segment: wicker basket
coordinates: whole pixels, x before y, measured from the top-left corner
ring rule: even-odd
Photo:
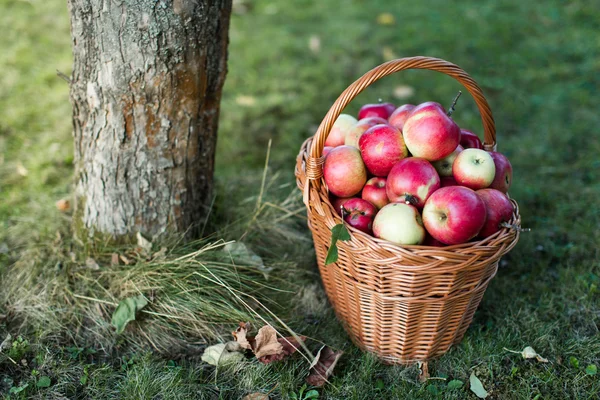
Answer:
[[[518,243],[519,230],[506,228],[484,240],[444,247],[412,246],[401,246],[375,238],[350,227],[351,240],[338,243],[339,257],[337,262],[329,265],[324,264],[331,237],[331,228],[342,221],[330,203],[327,190],[322,179],[323,147],[333,123],[350,101],[372,83],[385,76],[407,69],[424,69],[441,72],[458,80],[474,97],[482,118],[485,136],[484,146],[487,151],[495,150],[495,127],[490,108],[479,87],[472,78],[457,66],[441,59],[422,57],[412,57],[387,62],[366,73],[343,92],[328,111],[315,136],[308,139],[302,146],[297,159],[295,174],[307,208],[309,227],[312,231],[319,269],[328,298],[353,341],[362,349],[372,352],[385,361],[391,363],[407,363],[427,360],[445,353],[454,344],[460,342],[469,325],[487,287],[497,270],[499,259]],[[521,226],[517,202],[513,202],[515,210],[511,224],[516,227]]]

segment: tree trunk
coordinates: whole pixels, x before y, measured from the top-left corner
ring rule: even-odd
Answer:
[[[229,19],[232,0],[69,0],[74,62],[71,85],[75,147],[75,234],[82,238],[104,233],[118,238],[140,232],[154,238],[168,231],[187,232],[193,236],[205,217],[212,198],[214,159],[220,99],[226,71]]]

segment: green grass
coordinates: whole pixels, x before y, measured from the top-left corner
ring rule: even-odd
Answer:
[[[266,284],[281,287],[286,292],[263,291],[273,302],[268,304],[294,331],[310,336],[309,347],[315,350],[322,342],[346,351],[329,385],[319,391],[322,398],[342,399],[399,398],[476,398],[467,388],[448,390],[445,383],[452,378],[467,382],[474,371],[494,399],[530,399],[595,398],[600,392],[600,379],[585,373],[586,365],[600,365],[600,229],[600,186],[598,89],[600,85],[600,21],[594,1],[423,1],[318,1],[275,2],[260,0],[241,2],[232,18],[229,71],[223,95],[217,158],[217,199],[211,224],[214,238],[236,239],[249,229],[244,241],[275,269]],[[515,172],[511,194],[520,204],[524,227],[532,228],[504,260],[461,344],[428,366],[433,379],[423,385],[417,381],[417,367],[386,366],[356,349],[349,341],[323,296],[302,211],[273,224],[283,213],[268,205],[254,214],[268,142],[272,139],[268,185],[262,204],[273,203],[291,211],[302,210],[293,176],[294,159],[303,140],[313,133],[336,96],[356,78],[391,55],[431,55],[462,65],[481,84],[497,121],[499,150],[510,156]],[[112,302],[135,291],[130,284],[150,286],[152,263],[139,262],[146,273],[128,277],[126,268],[109,267],[111,247],[82,248],[70,240],[69,218],[56,210],[54,202],[70,194],[72,149],[68,85],[55,75],[57,69],[69,74],[71,58],[67,8],[62,0],[0,0],[0,23],[5,29],[0,41],[0,274],[3,286],[0,325],[0,343],[9,331],[16,345],[0,354],[0,393],[7,397],[11,387],[29,386],[10,397],[51,398],[61,395],[70,398],[238,398],[250,392],[270,393],[272,398],[286,398],[302,386],[309,365],[300,357],[266,367],[250,359],[239,366],[215,369],[199,360],[204,341],[194,343],[192,329],[180,321],[148,316],[117,338],[108,327],[112,307],[69,298],[69,290]],[[361,104],[382,98],[400,103],[432,100],[449,104],[460,86],[449,78],[431,71],[406,71],[379,81],[353,101],[347,112],[355,114]],[[482,132],[473,100],[463,95],[454,116],[460,126]],[[238,304],[209,331],[225,340],[244,310]],[[503,350],[521,350],[528,344],[551,361],[545,364]],[[188,253],[194,248],[168,244],[170,253],[161,269],[166,268],[175,256]],[[414,88],[415,94],[407,99],[394,98],[394,89],[402,84]],[[102,264],[99,271],[76,269],[90,256]],[[377,16],[384,11],[395,16],[395,25],[377,25]],[[154,350],[144,334],[164,345],[177,343],[172,349]],[[177,304],[200,307],[200,300],[186,297]],[[41,376],[51,377],[50,388],[35,387]],[[320,39],[320,51],[310,50],[310,40]],[[159,289],[154,307],[167,304]],[[198,288],[199,282],[186,282],[188,288]],[[101,293],[84,278],[103,288]],[[96,325],[82,323],[92,317]]]

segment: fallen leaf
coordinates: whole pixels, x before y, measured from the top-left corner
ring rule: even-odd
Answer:
[[[128,323],[134,320],[137,312],[145,307],[148,303],[146,299],[143,295],[139,295],[139,296],[127,298],[120,301],[112,316],[111,323],[116,329],[116,333],[118,334],[122,333]]]
[[[597,367],[595,364],[591,364],[587,366],[585,370],[587,375],[594,376],[597,374]]]
[[[484,389],[482,384],[480,380],[476,377],[474,373],[471,373],[470,378],[470,390],[474,393],[475,393],[477,397],[483,399],[487,398],[488,394],[486,390]]]
[[[126,265],[129,265],[130,264],[130,260],[125,256],[124,255],[120,255],[119,257],[121,261],[124,261],[122,262]]]
[[[548,360],[537,353],[532,347],[528,346],[522,351],[521,355],[522,353],[523,358],[528,359],[535,358],[540,362],[546,363],[549,361]]]
[[[569,359],[569,364],[573,367],[577,369],[578,369],[580,365],[579,366],[579,361],[576,357],[572,356],[570,356]]]
[[[150,254],[152,250],[152,242],[143,237],[140,232],[137,232],[136,237],[138,246],[147,254]]]
[[[66,212],[70,210],[71,206],[70,201],[67,199],[60,199],[55,203],[58,210],[62,212]]]
[[[387,61],[399,58],[398,56],[391,47],[387,46],[384,46],[382,49],[382,56],[385,62],[386,61]]]
[[[259,393],[251,393],[242,398],[242,400],[269,400],[269,396],[267,394]]]
[[[464,384],[461,380],[454,379],[454,380],[449,381],[447,385],[448,389],[450,389],[452,390],[461,388]]]
[[[28,171],[25,167],[21,162],[19,162],[16,167],[16,170],[17,174],[23,177],[29,176],[28,175]]]
[[[94,270],[99,270],[100,268],[97,262],[92,258],[87,257],[85,264],[87,268]]]
[[[305,336],[301,336],[297,338],[300,339],[300,343],[296,338],[292,337],[278,338],[278,342],[282,345],[282,351],[280,354],[268,355],[259,358],[259,361],[264,364],[266,364],[277,361],[281,361],[297,351],[301,346],[301,342],[305,342],[306,338]]]
[[[163,258],[166,254],[168,250],[167,247],[161,247],[161,249],[153,254],[152,257],[153,260],[161,258]]]
[[[315,35],[311,35],[309,39],[309,49],[310,49],[312,53],[316,54],[320,52],[321,48],[321,41],[319,36]]]
[[[346,241],[351,239],[350,235],[346,228],[343,224],[336,224],[331,230],[332,234],[330,246],[326,257],[325,264],[327,265],[335,262],[338,260],[338,256],[337,241],[339,240]]]
[[[398,99],[406,99],[411,97],[414,95],[415,91],[413,87],[406,85],[400,85],[395,87],[393,92],[393,96]]]
[[[112,253],[111,256],[111,265],[119,265],[119,255],[116,253]]]
[[[277,332],[271,325],[267,325],[260,328],[255,338],[255,344],[253,350],[256,357],[260,359],[261,357],[275,355],[283,353],[283,347],[277,339]]]
[[[0,344],[0,352],[4,351],[3,350],[11,347],[12,336],[9,332],[6,337]]]
[[[40,377],[36,384],[37,387],[40,388],[46,388],[50,386],[51,384],[51,379],[47,376],[44,376]]]
[[[395,19],[394,15],[390,14],[392,13],[382,13],[378,15],[377,19],[377,23],[380,25],[388,26],[390,25],[394,25],[396,20]]]
[[[238,95],[235,100],[238,105],[243,106],[250,107],[255,105],[257,101],[255,97],[246,95]]]
[[[238,328],[232,334],[236,341],[243,349],[247,349],[252,350],[253,346],[252,344],[255,343],[254,337],[248,338],[247,335],[252,329],[252,326],[250,322],[245,322],[247,323],[240,322]],[[251,339],[252,343],[248,340]]]
[[[241,348],[236,342],[231,341],[226,343],[220,343],[206,348],[201,358],[206,363],[216,366],[242,361],[244,358],[243,354],[240,352]]]
[[[274,269],[271,267],[266,267],[261,257],[255,253],[247,246],[242,242],[237,241],[235,242],[231,242],[224,246],[224,250],[228,252],[235,262],[256,267],[260,272],[262,272],[267,280],[270,272]]]
[[[339,359],[343,353],[343,351],[333,351],[329,346],[323,346],[318,352],[310,366],[309,376],[307,377],[306,382],[311,385],[317,387],[323,386],[327,382],[327,378],[331,375]]]

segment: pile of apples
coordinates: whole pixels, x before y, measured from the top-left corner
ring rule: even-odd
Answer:
[[[512,166],[502,153],[485,151],[481,141],[476,134],[460,128],[439,103],[426,102],[416,106],[405,104],[397,108],[391,103],[366,104],[359,110],[358,119],[342,113],[335,122],[325,143],[324,179],[329,191],[332,205],[348,224],[368,234],[402,245],[424,245],[441,246],[458,244],[490,236],[500,230],[503,222],[509,222],[513,213],[513,205],[506,194],[512,181]]]

